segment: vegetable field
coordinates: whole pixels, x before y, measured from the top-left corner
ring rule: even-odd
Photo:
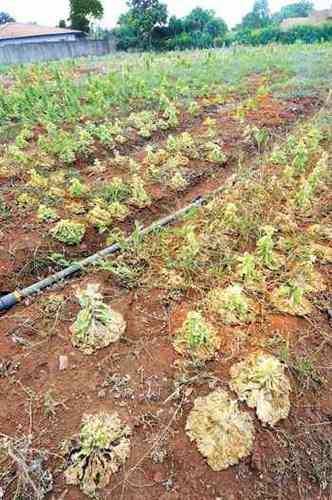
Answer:
[[[45,499],[115,498],[120,499],[233,499],[328,499],[332,496],[331,437],[332,205],[331,191],[332,119],[332,45],[297,45],[286,47],[243,48],[163,54],[115,55],[110,57],[10,68],[0,72],[0,296],[34,283],[116,242],[122,250],[0,315],[0,498]],[[142,238],[139,229],[191,203],[201,195],[208,201],[168,226]]]

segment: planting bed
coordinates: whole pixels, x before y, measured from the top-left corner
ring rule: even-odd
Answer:
[[[331,287],[332,257],[331,182],[332,120],[329,84],[332,72],[330,45],[191,53],[109,58],[94,66],[89,61],[19,68],[4,75],[1,97],[2,137],[0,172],[0,249],[1,295],[29,284],[124,237],[142,224],[148,224],[223,185],[225,190],[199,210],[194,210],[178,222],[141,240],[136,233],[131,246],[123,243],[122,253],[19,305],[0,317],[0,498],[34,498],[75,499],[87,497],[133,499],[328,499],[332,495],[331,470]]]

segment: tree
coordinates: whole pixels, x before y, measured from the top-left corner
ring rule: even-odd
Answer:
[[[127,50],[132,47],[138,46],[138,42],[137,33],[132,23],[131,17],[129,13],[125,13],[127,14],[122,14],[119,18],[118,23],[118,27],[114,29],[114,34],[117,40],[117,50]]]
[[[215,18],[215,19],[210,20],[205,27],[205,31],[215,38],[215,37],[222,38],[225,36],[228,30],[227,24],[225,23],[223,19],[219,18]]]
[[[167,37],[168,31],[166,26],[167,16],[167,6],[157,0],[129,0],[127,3],[129,9],[126,14],[121,15],[118,22],[118,27],[113,31],[118,41],[117,46],[119,49],[126,50],[132,47],[144,49],[151,49],[155,42],[158,47],[160,40]]]
[[[129,8],[129,12],[125,15],[125,19],[136,33],[138,38],[139,44],[142,48],[151,48],[152,44],[153,32],[156,27],[160,27],[166,24],[167,18],[167,6],[157,0],[129,0],[127,4]],[[121,18],[120,23],[121,25]]]
[[[169,35],[172,37],[177,35],[183,32],[184,31],[182,19],[178,18],[175,16],[171,16],[169,20],[168,27]]]
[[[66,21],[63,19],[62,18],[59,22],[59,23],[58,27],[61,28],[66,28]]]
[[[269,7],[268,0],[256,0],[254,4],[253,11],[254,15],[256,15],[259,19],[264,20],[269,20],[270,16],[270,12]]]
[[[201,8],[196,8],[191,11],[189,15],[181,19],[172,16],[167,25],[167,10],[165,5],[156,0],[129,0],[128,4],[129,8],[128,12],[120,17],[117,28],[113,31],[118,40],[117,45],[118,49],[126,50],[131,47],[147,49],[172,49],[176,48],[183,49],[192,47],[199,48],[206,48],[215,46],[215,40],[218,39],[218,45],[221,46],[224,38],[228,30],[226,23],[221,18],[217,18],[214,11]]]
[[[245,29],[257,29],[265,27],[271,22],[270,12],[269,7],[268,0],[256,0],[254,4],[252,12],[248,13],[243,19],[240,28]]]
[[[185,21],[185,30],[188,32],[203,31],[208,22],[214,18],[214,11],[201,8],[202,7],[197,7],[192,10],[189,15],[186,16]]]
[[[71,23],[71,28],[79,30],[88,33],[90,28],[90,21],[93,19],[101,19],[103,15],[104,11],[102,4],[100,0],[70,0],[70,15],[69,19]]]
[[[15,20],[11,15],[6,12],[2,12],[4,11],[0,12],[0,25],[5,24],[11,22],[15,22]]]
[[[305,17],[309,17],[313,11],[314,7],[313,3],[307,0],[301,0],[301,1],[282,7],[279,12],[273,14],[272,19],[275,23],[280,23],[284,20],[290,18]]]
[[[208,45],[212,46],[214,38],[220,38],[224,37],[228,29],[226,24],[223,19],[216,17],[214,10],[209,10],[198,7],[194,9],[184,18],[183,23],[184,31],[191,34],[194,46],[202,47]]]

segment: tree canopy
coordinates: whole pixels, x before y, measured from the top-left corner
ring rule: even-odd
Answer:
[[[128,21],[140,41],[140,44],[145,48],[151,48],[152,44],[153,30],[157,27],[165,25],[167,21],[167,5],[158,1],[160,0],[129,0],[127,5],[129,6],[129,11],[125,20]]]
[[[117,47],[122,50],[134,49],[143,50],[181,50],[193,48],[206,48],[226,46],[234,44],[250,44],[255,45],[271,43],[293,43],[298,39],[309,43],[320,38],[325,39],[331,39],[332,24],[328,24],[323,28],[315,28],[311,26],[300,26],[286,33],[278,25],[285,19],[293,17],[307,17],[313,12],[313,3],[309,0],[300,0],[281,8],[278,12],[271,14],[268,0],[254,0],[251,12],[244,16],[241,23],[231,32],[222,18],[216,16],[213,10],[196,7],[186,16],[179,18],[172,16],[168,19],[166,5],[159,0],[128,0],[128,11],[120,17],[117,28],[113,32],[117,38]]]
[[[90,28],[90,21],[93,19],[101,19],[103,15],[104,11],[103,6],[100,0],[70,0],[70,16],[69,18],[72,28],[83,31],[84,33],[88,33]]]
[[[253,6],[253,10],[243,17],[240,28],[245,29],[257,29],[265,27],[269,24],[271,20],[268,0],[256,0]]]
[[[118,48],[125,50],[132,47],[144,49],[151,48],[163,48],[168,49],[179,48],[181,49],[195,47],[200,48],[206,48],[222,44],[222,41],[228,29],[226,24],[221,18],[217,18],[214,11],[198,7],[194,9],[186,16],[182,18],[178,18],[174,16],[170,17],[167,24],[167,9],[165,4],[161,3],[157,0],[130,0],[128,3],[129,8],[128,12],[120,17],[115,33],[118,39]]]
[[[6,12],[2,12],[4,11],[0,12],[0,25],[5,24],[11,22],[15,22],[15,20],[11,15]]]
[[[306,17],[310,16],[314,9],[313,3],[307,0],[301,0],[301,1],[294,3],[288,5],[281,8],[279,12],[273,14],[272,19],[275,23],[280,23],[284,20],[289,18]]]

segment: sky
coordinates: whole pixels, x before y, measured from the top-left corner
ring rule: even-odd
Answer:
[[[9,13],[19,22],[35,22],[42,25],[53,26],[57,25],[60,19],[64,19],[68,17],[68,8],[69,0],[0,0],[0,11],[5,11]],[[167,3],[169,14],[181,17],[187,14],[194,8],[198,6],[209,9],[215,10],[216,14],[224,19],[230,27],[240,22],[243,16],[251,10],[254,0],[165,0],[161,0]],[[127,11],[126,0],[101,0],[104,6],[105,14],[101,24],[106,27],[114,27],[120,14]],[[297,0],[270,0],[270,7],[273,13],[283,6]],[[331,7],[332,0],[315,0],[315,9],[325,9]]]

